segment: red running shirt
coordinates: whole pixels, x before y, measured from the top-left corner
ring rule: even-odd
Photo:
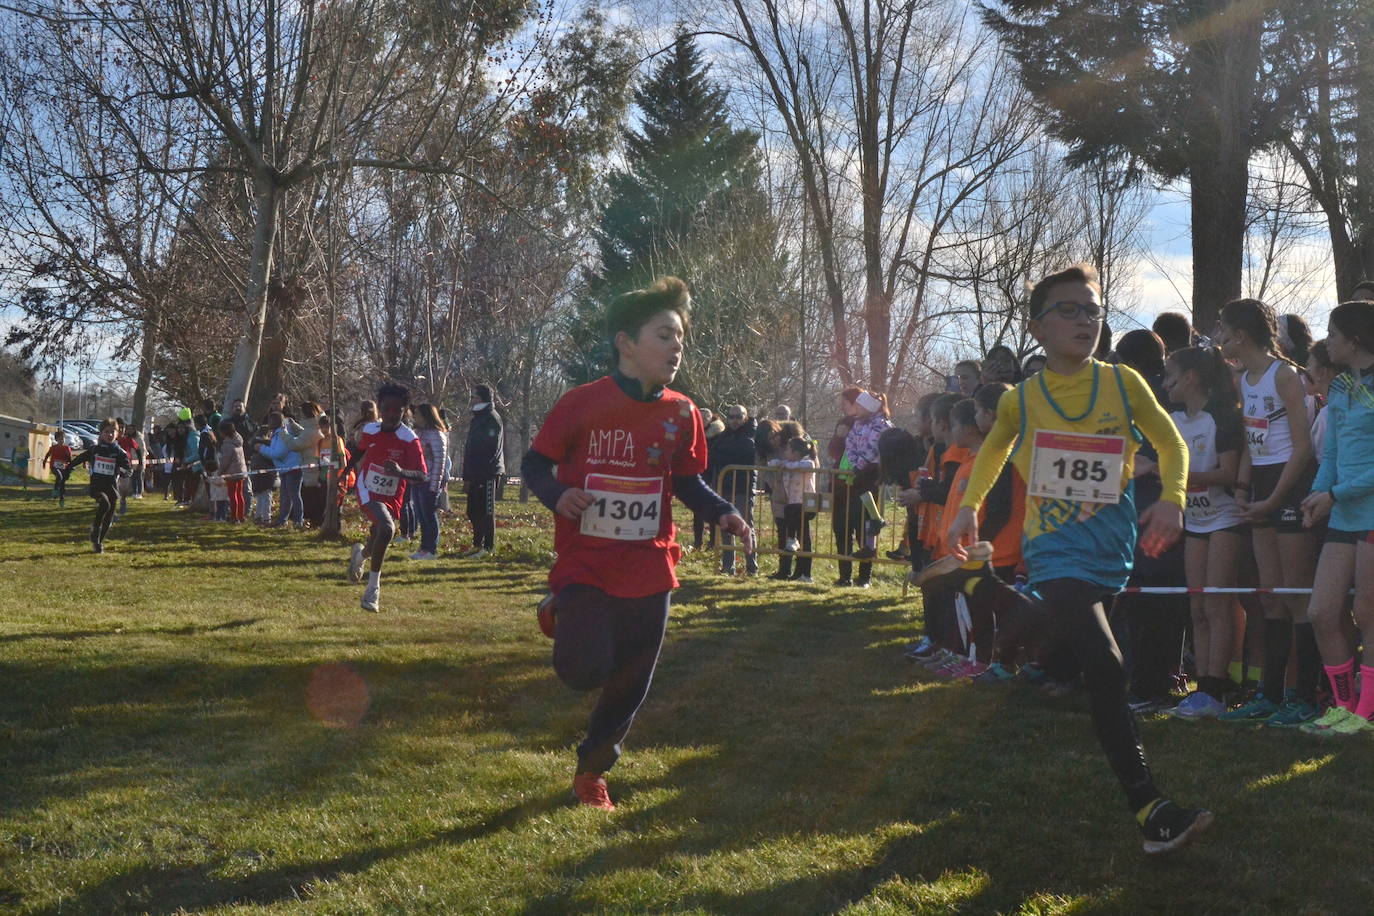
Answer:
[[[386,505],[395,517],[399,517],[407,483],[405,478],[386,471],[387,460],[393,461],[403,469],[423,472],[427,470],[418,435],[410,428],[402,425],[391,431],[383,431],[379,421],[365,424],[359,435],[358,447],[364,454],[357,466],[357,489],[360,503],[364,505],[372,501]]]
[[[45,457],[53,470],[64,469],[70,465],[73,455],[72,449],[68,446],[64,445],[53,445],[49,449]]]
[[[680,556],[671,515],[672,476],[701,474],[706,469],[707,447],[699,412],[688,397],[666,389],[659,400],[643,402],[627,396],[610,376],[568,391],[551,410],[531,447],[557,464],[557,479],[566,486],[587,489],[597,500],[578,522],[556,514],[555,548],[558,555],[548,580],[554,592],[570,584],[592,585],[615,597],[634,598],[665,592],[679,585],[673,571]]]

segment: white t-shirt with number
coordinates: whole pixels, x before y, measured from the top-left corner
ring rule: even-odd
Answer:
[[[1189,450],[1190,470],[1203,472],[1215,470],[1220,467],[1220,453],[1245,447],[1241,431],[1220,429],[1213,415],[1208,410],[1202,410],[1190,418],[1185,410],[1173,411],[1171,416]],[[1214,484],[1207,486],[1189,486],[1186,494],[1185,517],[1185,529],[1190,532],[1203,534],[1235,527],[1243,523],[1243,516],[1231,492],[1221,485]]]

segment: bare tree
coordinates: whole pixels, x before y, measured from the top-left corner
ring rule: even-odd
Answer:
[[[275,242],[284,205],[301,186],[330,171],[364,168],[443,173],[476,182],[463,142],[484,135],[519,90],[520,60],[494,61],[516,73],[491,94],[487,77],[493,47],[523,22],[526,6],[516,0],[403,5],[371,0],[332,4],[286,4],[276,0],[138,0],[117,6],[95,0],[76,0],[59,8],[30,0],[15,7],[41,39],[70,58],[69,91],[96,100],[116,135],[114,146],[134,167],[159,176],[228,173],[247,188],[253,227],[242,296],[242,326],[224,399],[246,398],[252,386],[267,321]],[[137,96],[146,92],[176,105],[177,116],[152,126],[138,119]],[[109,53],[91,61],[69,49],[93,41]],[[155,153],[172,142],[179,155],[176,163],[161,161]],[[156,136],[173,123],[177,126],[176,143]],[[439,117],[457,111],[461,118]]]
[[[1028,103],[969,6],[944,0],[835,0],[787,5],[776,0],[731,0],[732,20],[721,28],[746,49],[795,155],[820,257],[834,338],[834,362],[845,383],[861,378],[877,388],[899,388],[919,341],[943,240],[956,212],[1023,148],[1031,134]],[[861,256],[861,290],[850,291],[842,258],[847,237],[856,240]],[[853,300],[861,299],[862,344],[852,346],[849,317]],[[902,321],[894,326],[893,309],[901,299]],[[867,366],[857,357],[866,349]]]

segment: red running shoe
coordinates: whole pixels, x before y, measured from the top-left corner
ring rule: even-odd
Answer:
[[[573,783],[573,792],[580,805],[593,807],[608,811],[614,810],[615,806],[609,796],[607,783],[603,774],[584,773],[575,775]]]
[[[547,637],[551,639],[555,638],[556,630],[556,598],[553,593],[549,593],[541,599],[537,606],[537,619],[540,630]]]

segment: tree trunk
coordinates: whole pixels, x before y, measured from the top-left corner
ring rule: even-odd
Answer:
[[[250,261],[248,282],[244,299],[244,323],[236,348],[234,363],[226,387],[222,411],[227,416],[234,400],[242,399],[247,402],[252,389],[262,343],[267,314],[267,290],[272,268],[273,251],[279,213],[280,190],[272,176],[261,172],[255,176],[254,203],[255,231]]]
[[[157,348],[160,326],[160,308],[150,303],[146,307],[143,322],[143,330],[137,377],[133,396],[132,413],[130,424],[135,430],[142,430],[147,412],[147,402]]]
[[[272,398],[286,387],[283,378],[288,348],[298,315],[298,302],[297,289],[294,285],[273,281],[269,286],[263,333],[260,342],[253,395],[247,401],[249,416],[261,416]],[[318,393],[310,392],[309,396],[313,397]]]
[[[1192,300],[1193,324],[1202,334],[1211,334],[1222,305],[1241,296],[1244,256],[1245,218],[1248,189],[1248,164],[1243,158],[1238,161],[1225,162],[1213,161],[1195,164],[1190,175],[1193,272]]]
[[[1191,198],[1193,265],[1193,325],[1205,334],[1210,333],[1222,306],[1241,295],[1248,196],[1248,162],[1254,150],[1253,121],[1259,78],[1263,16],[1237,14],[1229,2],[1214,0],[1214,21],[1218,27],[1201,36],[1190,49],[1195,103],[1189,141],[1191,146],[1189,175]]]

